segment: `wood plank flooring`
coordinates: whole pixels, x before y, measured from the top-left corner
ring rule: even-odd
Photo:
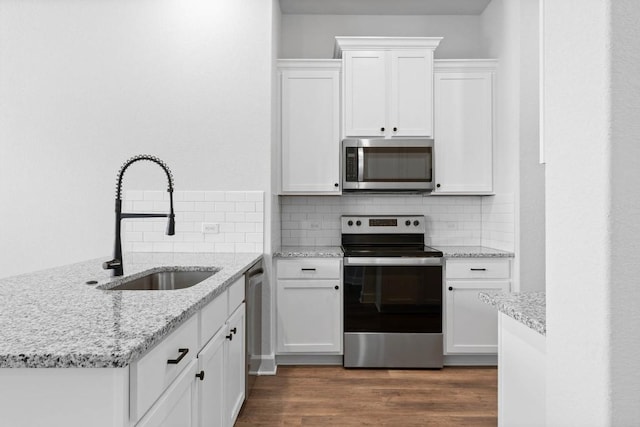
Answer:
[[[280,366],[276,376],[262,376],[257,378],[255,385],[235,425],[239,427],[252,426],[346,426],[365,425],[396,426],[497,426],[497,369],[488,367],[449,367],[439,370],[347,369],[334,366]]]

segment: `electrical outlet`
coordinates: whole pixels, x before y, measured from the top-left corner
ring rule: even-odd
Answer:
[[[220,224],[216,223],[202,223],[202,233],[207,234],[218,234],[220,231]]]

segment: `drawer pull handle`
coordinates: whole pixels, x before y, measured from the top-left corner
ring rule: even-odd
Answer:
[[[339,290],[339,286],[337,285],[333,288],[335,288],[335,290]]]
[[[233,334],[228,334],[230,335],[225,336],[225,338],[231,341],[232,341],[233,337]]]
[[[237,332],[237,328],[235,327],[231,329],[230,328],[230,332],[233,334],[236,334]]]
[[[305,271],[316,271],[316,268],[303,268],[300,270]]]
[[[201,380],[202,381],[203,381],[205,376],[205,373],[202,369],[202,372],[201,370],[199,374],[198,372],[195,376]]]
[[[485,271],[488,269],[484,268],[472,268],[469,270],[474,271]]]
[[[450,286],[448,288],[449,291],[453,291],[454,288]]]
[[[180,356],[176,359],[171,359],[167,360],[167,363],[170,364],[177,364],[186,356],[189,351],[188,348],[182,348],[178,349]]]

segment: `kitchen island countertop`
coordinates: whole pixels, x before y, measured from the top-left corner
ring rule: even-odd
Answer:
[[[108,258],[91,260],[21,275],[0,279],[0,368],[103,368],[124,367],[141,357],[144,353],[232,284],[252,265],[261,258],[262,254],[250,253],[129,253],[124,256],[124,276],[115,278],[102,268],[101,263]],[[166,269],[201,270],[220,269],[213,276],[190,288],[166,291],[113,291],[100,289],[114,286],[129,277],[137,277],[150,270]],[[86,281],[97,282],[90,285]]]
[[[499,311],[514,319],[542,335],[546,335],[546,296],[545,292],[524,292],[520,293],[498,292],[480,292],[479,297],[482,301],[495,307]]]

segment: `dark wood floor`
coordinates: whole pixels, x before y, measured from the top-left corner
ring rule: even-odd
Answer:
[[[292,367],[280,366],[276,376],[259,376],[235,426],[339,426],[368,425],[399,426],[497,426],[497,370],[493,368],[448,367],[441,370],[428,370],[346,369],[334,366]]]

